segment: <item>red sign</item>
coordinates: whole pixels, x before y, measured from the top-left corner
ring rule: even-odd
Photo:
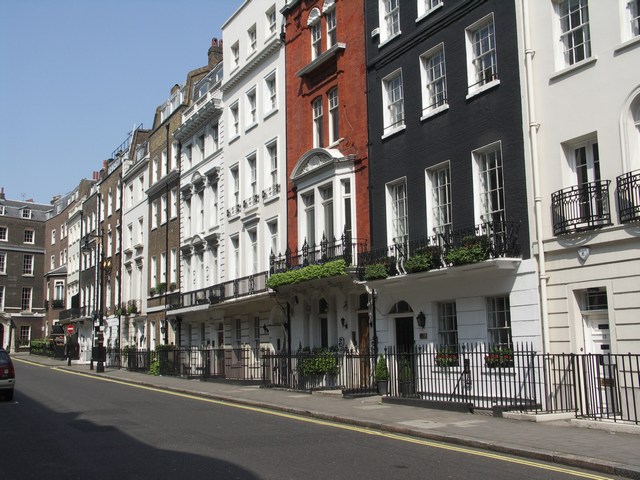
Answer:
[[[70,323],[67,327],[67,333],[70,335],[74,333],[74,326],[71,324]]]

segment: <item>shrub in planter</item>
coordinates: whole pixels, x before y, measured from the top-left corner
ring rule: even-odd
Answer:
[[[404,268],[407,273],[413,273],[430,270],[433,266],[433,263],[431,254],[426,252],[417,252],[409,258],[404,262]]]
[[[377,263],[375,264],[370,264],[365,267],[364,276],[364,280],[369,280],[384,279],[388,277],[388,272],[385,264],[381,263]]]
[[[480,262],[488,259],[490,246],[488,238],[485,236],[478,236],[470,235],[463,238],[461,246],[453,248],[446,254],[445,259],[448,263],[454,266]]]
[[[386,359],[381,353],[376,364],[375,373],[375,377],[376,381],[388,381],[389,377],[389,373]]]
[[[157,288],[154,287],[150,288],[149,293],[150,296],[155,296],[156,294],[156,289]]]
[[[167,288],[167,284],[165,282],[161,282],[156,285],[156,289],[159,294],[161,294],[165,293]]]
[[[306,353],[302,355],[297,364],[297,372],[303,377],[307,377],[315,375],[336,374],[339,372],[337,360],[331,352],[325,349],[317,348],[311,353]]]
[[[274,289],[279,286],[298,283],[314,279],[346,275],[346,262],[341,259],[318,265],[309,265],[298,269],[294,269],[280,273],[276,273],[270,276],[266,284],[268,288]]]

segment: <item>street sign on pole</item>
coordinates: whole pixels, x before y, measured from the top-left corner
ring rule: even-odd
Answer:
[[[70,323],[67,327],[67,332],[70,336],[71,335],[74,333],[74,326],[71,324]]]

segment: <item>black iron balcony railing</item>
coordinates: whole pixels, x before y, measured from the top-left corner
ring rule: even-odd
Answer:
[[[60,311],[59,316],[59,321],[72,320],[77,318],[88,317],[92,315],[92,310],[91,312],[90,307],[85,306],[80,308],[72,308]]]
[[[636,170],[617,177],[617,191],[619,215],[619,219],[621,223],[640,221],[640,170]]]
[[[313,264],[323,264],[333,260],[344,259],[348,267],[352,265],[357,258],[359,253],[365,250],[367,245],[366,241],[358,241],[343,233],[340,239],[329,242],[324,234],[320,244],[316,245],[310,245],[305,241],[301,250],[293,252],[288,248],[284,254],[276,256],[272,253],[270,263],[270,274],[279,273]]]
[[[260,293],[267,291],[266,282],[268,278],[268,273],[267,271],[232,280],[223,283],[184,293],[179,294],[179,300],[175,298],[169,303],[170,309],[190,307],[198,305],[217,304],[228,300],[240,298]]]
[[[518,235],[520,222],[496,221],[476,225],[468,228],[456,229],[447,228],[433,236],[395,244],[359,253],[358,264],[362,274],[368,265],[383,264],[389,276],[393,276],[413,272],[405,264],[410,258],[428,254],[431,263],[427,269],[433,269],[465,263],[472,263],[495,258],[515,258],[520,256],[520,250]],[[468,249],[469,254],[467,259],[453,255],[456,251],[462,254],[464,248]]]
[[[552,206],[553,228],[554,235],[559,235],[595,229],[611,225],[611,220],[609,198],[609,180],[601,180],[571,187],[552,193]]]

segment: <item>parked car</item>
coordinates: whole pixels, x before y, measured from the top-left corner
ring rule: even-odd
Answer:
[[[0,348],[0,395],[4,396],[6,400],[11,401],[13,398],[15,383],[15,370],[9,354],[2,348]]]

